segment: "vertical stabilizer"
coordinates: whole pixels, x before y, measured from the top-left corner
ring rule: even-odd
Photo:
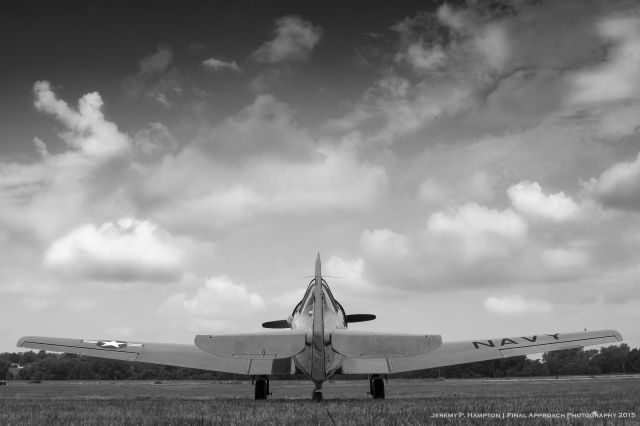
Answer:
[[[318,252],[315,264],[315,276],[316,278],[321,277],[321,260],[320,255]]]
[[[318,252],[315,265],[314,292],[313,325],[312,323],[312,360],[311,377],[314,382],[322,382],[325,378],[324,331],[324,320],[323,315],[324,297],[322,289],[321,262],[320,255]]]

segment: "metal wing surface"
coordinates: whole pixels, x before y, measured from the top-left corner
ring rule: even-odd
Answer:
[[[614,330],[599,330],[586,332],[543,334],[527,336],[473,340],[468,341],[444,342],[437,348],[418,355],[401,357],[392,356],[382,359],[367,359],[352,357],[346,357],[343,369],[343,374],[386,374],[431,368],[524,355],[610,343],[616,343],[622,340],[620,333]]]
[[[161,343],[135,342],[116,340],[77,339],[32,336],[25,336],[18,340],[17,346],[34,349],[69,353],[102,358],[167,365],[238,374],[255,375],[269,375],[274,374],[283,375],[296,373],[292,358],[268,359],[246,359],[218,356],[202,351],[193,345]]]

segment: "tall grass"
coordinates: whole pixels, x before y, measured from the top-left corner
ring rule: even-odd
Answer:
[[[15,425],[163,425],[260,424],[268,425],[331,424],[357,425],[364,424],[400,425],[433,424],[557,424],[640,424],[640,377],[633,379],[607,379],[524,381],[458,380],[451,381],[391,380],[387,386],[387,401],[372,400],[366,393],[368,382],[338,382],[325,384],[325,402],[319,403],[309,402],[312,386],[305,382],[271,382],[273,397],[265,401],[253,401],[250,383],[176,383],[160,384],[132,382],[92,383],[47,382],[40,384],[11,384],[0,388],[0,424]],[[557,420],[541,418],[523,419],[433,418],[433,413],[594,413],[636,413],[636,419],[589,419]]]

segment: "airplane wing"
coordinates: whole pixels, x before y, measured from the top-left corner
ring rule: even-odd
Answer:
[[[445,342],[435,348],[416,355],[399,357],[395,354],[382,358],[375,359],[353,356],[345,358],[342,374],[386,374],[439,367],[474,362],[566,349],[617,342],[622,341],[620,333],[614,330],[601,330],[596,331],[569,333],[544,334],[514,337],[451,342]],[[422,335],[423,340],[427,337]]]
[[[258,355],[252,359],[247,357],[228,357],[214,355],[199,349],[195,345],[181,344],[154,343],[113,340],[78,339],[30,336],[26,336],[19,339],[16,346],[27,348],[59,352],[63,352],[102,358],[167,365],[238,374],[251,375],[269,375],[276,374],[280,375],[295,374],[295,367],[291,357],[275,359]],[[237,335],[237,339],[241,340],[247,336]]]

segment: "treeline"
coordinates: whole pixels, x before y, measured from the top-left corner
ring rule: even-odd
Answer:
[[[431,378],[442,377],[446,378],[517,377],[612,374],[629,373],[640,373],[640,351],[636,347],[632,350],[625,344],[614,346],[604,347],[599,350],[594,349],[586,350],[580,348],[544,353],[541,360],[532,360],[524,356],[513,357],[444,367],[401,374],[397,376],[410,378],[427,377]]]
[[[584,350],[580,348],[545,353],[541,360],[532,360],[523,356],[465,364],[399,374],[393,376],[408,378],[451,378],[514,377],[609,374],[614,373],[640,373],[640,351],[636,348],[632,350],[625,344],[599,349]],[[34,381],[49,380],[236,380],[249,378],[245,376],[176,367],[102,359],[68,354],[60,354],[30,351],[21,353],[0,353],[0,379],[8,379],[14,377],[10,372],[11,365],[21,365],[17,379]]]

